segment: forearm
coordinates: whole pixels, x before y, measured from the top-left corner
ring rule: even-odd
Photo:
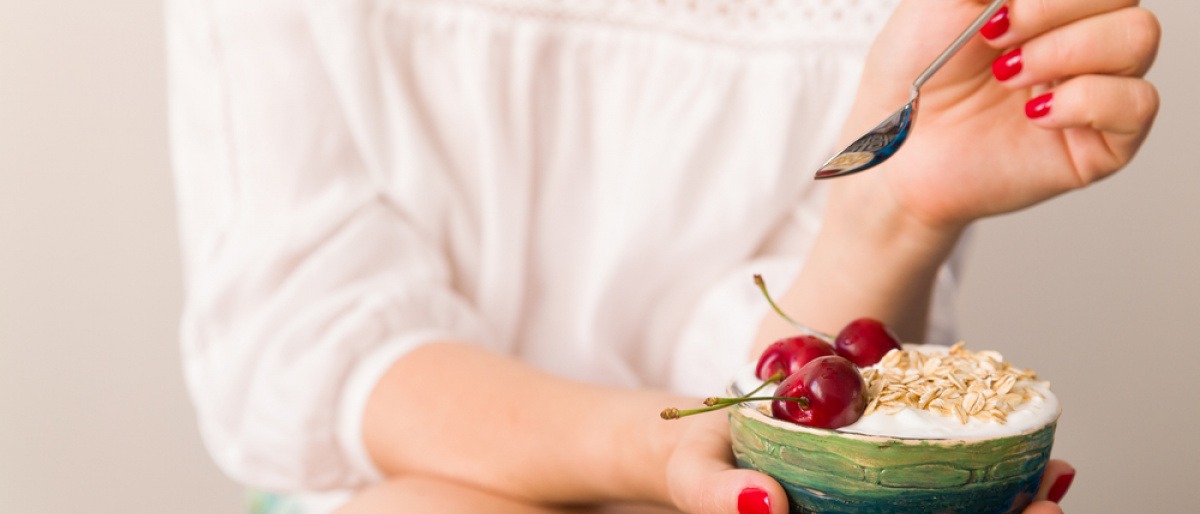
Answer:
[[[778,300],[781,307],[798,321],[823,332],[833,334],[853,318],[868,316],[882,320],[903,340],[920,341],[924,334],[935,280],[940,267],[952,251],[961,233],[961,227],[932,225],[906,215],[894,206],[886,204],[887,195],[871,189],[880,185],[876,180],[854,182],[866,177],[853,176],[837,179],[843,183],[832,186],[824,223],[803,269]],[[763,321],[755,345],[756,351],[773,341],[797,331],[777,316],[769,315]]]
[[[368,401],[364,419],[364,436],[369,454],[388,476],[412,475],[438,477],[532,502],[575,503],[616,500],[667,502],[668,496],[665,475],[666,462],[683,424],[663,422],[657,415],[663,407],[680,403],[680,399],[666,393],[598,387],[553,376],[506,357],[495,355],[467,344],[433,343],[400,358],[382,378]]]

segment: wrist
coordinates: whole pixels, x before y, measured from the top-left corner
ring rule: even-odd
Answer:
[[[932,223],[905,211],[886,190],[888,177],[879,170],[837,179],[831,188],[822,227],[802,270],[778,303],[798,321],[824,333],[835,334],[850,321],[859,317],[876,318],[892,328],[902,340],[917,341],[924,337],[933,285],[940,268],[954,249],[966,225]],[[758,352],[773,341],[794,333],[794,329],[777,317],[768,315],[761,326],[755,347]]]
[[[899,264],[911,267],[936,267],[952,252],[968,223],[964,222],[929,219],[904,207],[890,191],[888,175],[881,169],[839,179],[831,186],[820,236],[829,244],[851,251],[871,252],[900,260]]]
[[[681,405],[693,405],[701,403],[698,399],[675,396],[670,398],[669,403],[658,406],[650,426],[643,433],[645,447],[653,465],[646,466],[645,461],[641,462],[642,468],[653,475],[644,478],[645,496],[641,499],[652,503],[669,506],[673,504],[668,475],[669,465],[683,437],[686,427],[691,420],[664,420],[659,415],[663,408]]]
[[[604,490],[598,492],[599,496],[609,501],[627,501],[669,505],[671,501],[667,480],[667,465],[683,433],[685,422],[663,420],[658,414],[666,407],[698,403],[697,399],[690,399],[662,392],[629,392],[610,397],[614,402],[604,409],[590,409],[591,416],[584,423],[592,429],[590,462],[605,462],[610,476],[591,476],[595,485],[604,484]]]
[[[920,340],[923,336],[934,282],[941,266],[953,251],[966,225],[932,222],[903,209],[887,191],[887,175],[855,176],[831,188],[825,221],[811,259],[816,269],[827,275],[826,287],[838,291],[851,310],[827,328],[834,332],[854,317],[871,316],[885,321],[907,340]]]

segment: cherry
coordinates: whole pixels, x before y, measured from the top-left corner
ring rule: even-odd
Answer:
[[[836,354],[847,359],[860,367],[868,367],[878,363],[890,350],[902,348],[899,341],[880,321],[870,318],[859,318],[849,323],[838,333],[833,344]]]
[[[761,355],[757,364],[755,374],[760,380],[767,381],[779,380],[793,374],[809,362],[819,357],[835,355],[834,347],[826,341],[815,336],[809,335],[799,335],[779,340],[768,346]]]
[[[815,359],[787,378],[780,384],[774,395],[778,399],[772,400],[772,412],[774,417],[799,424],[818,428],[835,429],[854,423],[862,416],[868,402],[865,383],[857,367],[847,359],[837,356],[828,356]]]

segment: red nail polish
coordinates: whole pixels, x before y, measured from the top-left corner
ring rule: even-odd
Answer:
[[[1022,50],[1017,48],[1001,56],[993,62],[992,67],[993,74],[998,80],[1003,81],[1010,79],[1022,70],[1023,65]]]
[[[1052,104],[1054,93],[1050,92],[1037,97],[1027,102],[1025,109],[1026,115],[1031,119],[1041,118],[1049,114]]]
[[[738,497],[738,510],[739,514],[771,514],[770,499],[768,493],[760,488],[747,488],[742,490]]]
[[[1072,483],[1075,476],[1075,471],[1071,471],[1071,472],[1060,475],[1050,489],[1047,496],[1050,501],[1056,503],[1060,502],[1067,492]]]
[[[1008,31],[1010,27],[1009,10],[1007,6],[1003,6],[981,29],[980,32],[983,37],[989,40],[995,39],[1003,35]]]

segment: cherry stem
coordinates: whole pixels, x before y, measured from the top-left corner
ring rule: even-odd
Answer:
[[[826,340],[831,340],[830,336],[811,328],[796,321],[786,314],[775,302],[769,293],[766,285],[761,275],[755,273],[753,280],[774,311],[783,319],[796,328],[808,334],[816,336]]]
[[[757,393],[770,384],[781,381],[784,377],[784,371],[779,371],[774,374],[766,381],[753,390],[737,398],[719,398],[715,397],[707,398],[703,403],[708,407],[688,410],[682,410],[675,408],[664,409],[660,414],[663,419],[677,419],[684,416],[718,410],[743,401]]]
[[[750,397],[764,389],[768,385],[782,381],[784,377],[784,371],[779,371],[774,374],[765,381],[755,389],[741,396],[744,397]]]
[[[764,397],[715,398],[706,399],[705,403],[708,407],[693,409],[686,409],[668,408],[663,410],[660,415],[663,419],[670,420],[701,413],[714,411],[745,402],[756,401],[790,401],[799,403],[802,409],[807,409],[809,405],[809,401],[807,397],[789,397],[768,396]]]
[[[679,418],[696,414],[718,410],[726,407],[729,405],[718,405],[709,407],[693,409],[686,409],[668,408],[663,410],[660,414],[662,419],[667,420],[679,419]]]

